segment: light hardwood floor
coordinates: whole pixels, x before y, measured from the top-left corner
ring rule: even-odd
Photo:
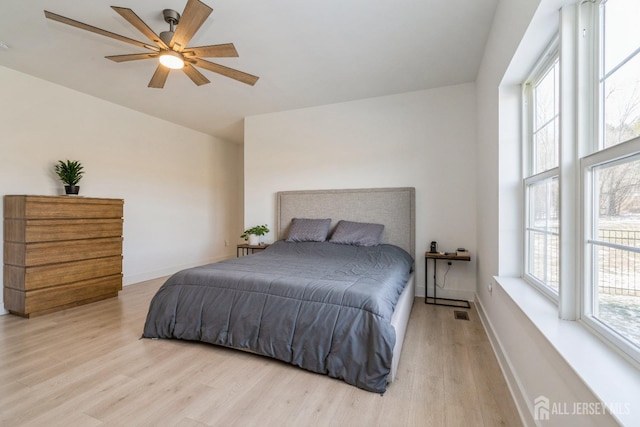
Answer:
[[[483,328],[474,309],[469,310],[471,321],[454,319],[453,308],[425,305],[422,299],[415,299],[397,378],[383,396],[358,389],[343,382],[266,358],[238,351],[192,342],[140,339],[149,301],[163,280],[159,279],[125,287],[119,297],[28,320],[11,315],[0,316],[0,426],[90,426],[107,425],[130,426],[428,426],[519,426],[521,422]]]

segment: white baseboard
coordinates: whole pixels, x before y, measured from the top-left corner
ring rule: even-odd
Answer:
[[[192,263],[174,266],[152,271],[142,273],[130,274],[125,274],[123,278],[123,286],[127,286],[133,284],[162,277],[171,275],[179,271],[189,268],[225,260],[231,258],[229,256],[220,257],[196,262]]]

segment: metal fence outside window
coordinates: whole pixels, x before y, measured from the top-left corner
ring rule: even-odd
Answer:
[[[599,266],[598,277],[599,292],[607,294],[618,295],[640,296],[640,253],[632,251],[604,246],[599,246],[598,251]],[[636,248],[640,248],[640,231],[630,230],[618,230],[600,229],[598,233],[598,240],[604,242]]]

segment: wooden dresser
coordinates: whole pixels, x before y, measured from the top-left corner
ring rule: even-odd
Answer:
[[[117,296],[122,287],[123,200],[69,196],[49,196],[9,195],[4,197],[4,307],[12,313],[26,317],[36,316],[103,299]]]

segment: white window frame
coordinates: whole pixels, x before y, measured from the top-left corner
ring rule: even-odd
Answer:
[[[582,281],[584,288],[581,316],[581,321],[604,337],[616,347],[636,361],[640,363],[640,349],[624,337],[596,317],[593,312],[594,303],[593,299],[594,289],[597,285],[594,256],[594,248],[590,241],[595,240],[594,235],[595,230],[594,219],[596,215],[595,209],[599,206],[593,198],[594,190],[594,168],[604,165],[623,161],[640,154],[640,136],[634,139],[612,146],[582,158],[580,164],[583,186],[583,199],[582,203],[584,228],[582,244],[584,256],[583,261]]]
[[[533,185],[541,183],[554,178],[560,180],[558,173],[560,169],[556,167],[536,175],[524,179],[525,191],[525,237],[524,235],[525,249],[524,254],[525,258],[524,263],[525,267],[524,272],[524,279],[529,283],[533,285],[548,297],[557,302],[559,298],[559,293],[542,281],[528,272],[531,270],[529,249],[531,244],[530,237],[530,232],[537,232],[552,236],[560,237],[560,232],[551,232],[544,230],[539,230],[530,224],[530,190]]]
[[[600,83],[601,59],[603,46],[600,31],[600,12],[601,0],[581,4],[583,33],[578,60],[581,68],[587,70],[585,74],[577,77],[586,91],[584,102],[589,102],[589,107],[582,110],[577,117],[578,123],[583,129],[584,138],[577,161],[580,169],[580,187],[581,199],[579,209],[581,213],[582,228],[579,233],[580,239],[577,253],[581,253],[581,270],[577,282],[576,294],[581,296],[579,315],[580,321],[594,331],[607,342],[636,362],[640,364],[640,348],[594,316],[594,289],[597,285],[597,278],[595,269],[597,264],[594,259],[594,247],[589,241],[594,239],[594,220],[598,206],[597,201],[593,200],[594,190],[594,175],[593,170],[597,167],[630,158],[640,152],[640,137],[608,147],[604,148],[603,112],[600,107],[602,93]]]
[[[534,185],[555,177],[560,185],[560,170],[559,166],[532,175],[534,164],[534,155],[533,151],[534,141],[533,134],[534,112],[534,97],[533,89],[536,83],[542,79],[559,60],[559,40],[556,36],[545,50],[533,71],[523,85],[524,112],[523,117],[523,140],[525,144],[523,152],[523,159],[524,211],[524,240],[523,279],[535,287],[546,296],[557,303],[559,299],[559,293],[538,278],[529,273],[530,269],[530,232],[537,231],[530,225],[530,188]],[[555,235],[559,238],[559,233],[546,233]]]
[[[562,10],[557,49],[560,53],[560,151],[558,168],[531,175],[532,168],[531,149],[531,88],[527,85],[543,75],[555,59],[550,57],[555,41],[546,49],[523,86],[523,131],[523,202],[524,209],[523,228],[524,240],[523,279],[557,304],[559,317],[568,320],[577,320],[595,333],[603,342],[640,365],[640,348],[636,345],[593,316],[593,286],[599,286],[593,279],[596,265],[593,261],[590,240],[592,234],[594,219],[593,205],[592,172],[596,167],[625,159],[640,153],[640,137],[605,148],[600,147],[601,126],[599,101],[601,96],[599,64],[601,48],[598,44],[600,39],[600,18],[599,13],[601,1],[595,0],[580,3]],[[558,295],[526,273],[528,269],[528,186],[557,175],[560,191],[560,283]]]

